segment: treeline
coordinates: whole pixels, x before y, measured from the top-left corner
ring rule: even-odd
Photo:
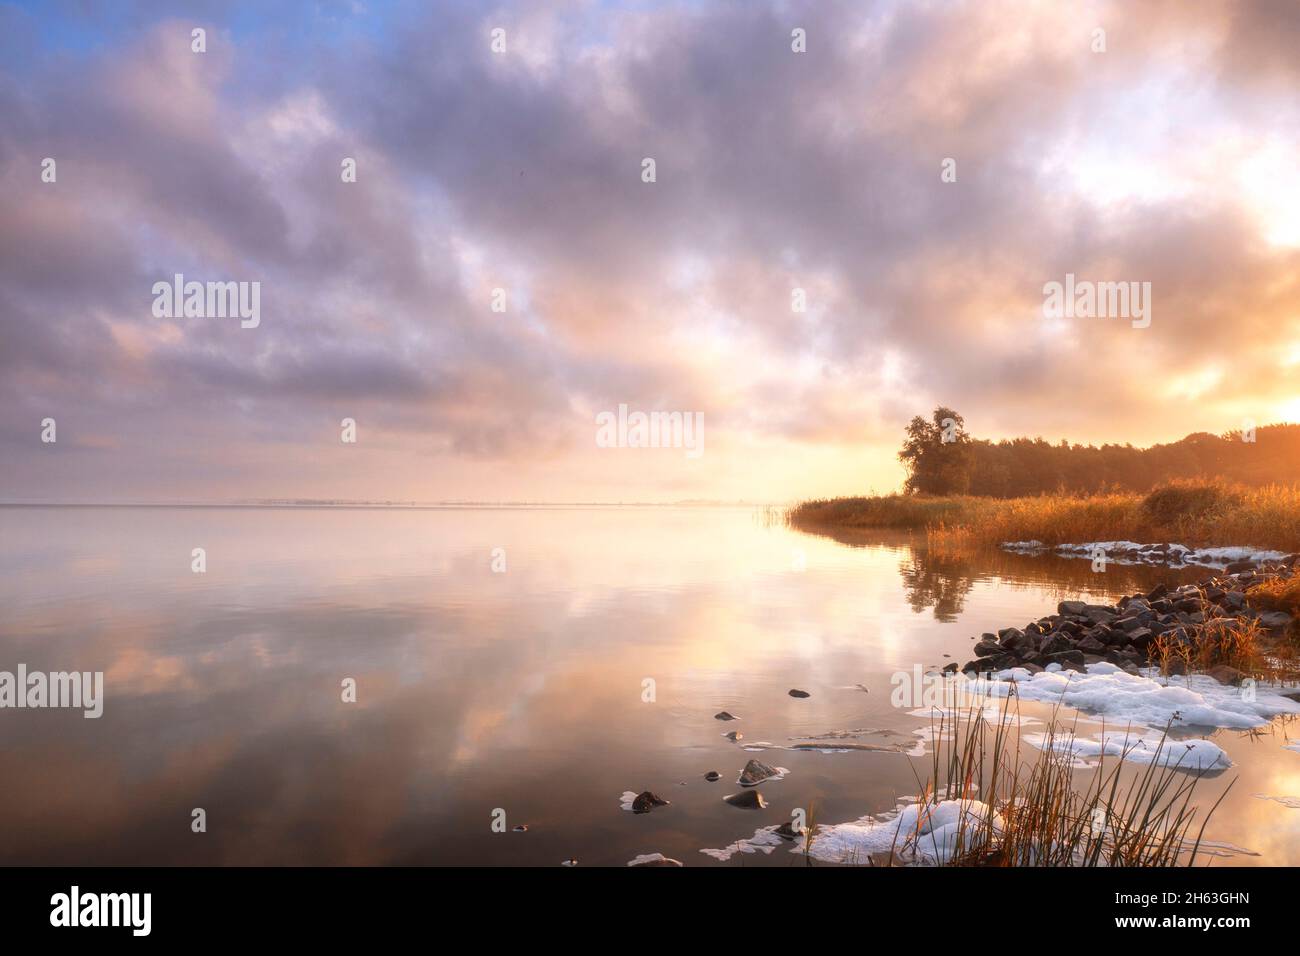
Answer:
[[[929,421],[917,415],[909,425],[899,458],[908,470],[906,492],[939,495],[965,494],[1003,498],[1049,493],[1088,494],[1109,491],[1145,491],[1172,479],[1219,478],[1249,486],[1295,483],[1300,472],[1300,424],[1259,426],[1253,433],[1238,431],[1217,435],[1196,432],[1176,442],[1138,449],[1130,444],[1083,445],[1024,438],[994,442],[971,437],[965,430],[963,418],[950,408],[937,407]]]

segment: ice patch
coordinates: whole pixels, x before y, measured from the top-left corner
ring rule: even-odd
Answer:
[[[994,838],[1000,833],[1003,821],[1000,814],[995,813],[989,821],[989,807],[983,802],[968,799],[943,801],[924,805],[913,803],[904,807],[892,818],[884,820],[867,816],[854,823],[819,827],[813,838],[809,855],[824,862],[866,864],[873,855],[893,853],[895,857],[908,862],[931,864],[947,862],[956,848],[959,836],[965,828],[963,843],[968,847],[991,824]],[[795,852],[803,852],[802,845]]]
[[[1029,734],[1024,736],[1024,741],[1041,750],[1051,750],[1072,755],[1075,766],[1087,768],[1096,766],[1095,760],[1103,756],[1121,757],[1130,762],[1147,765],[1158,761],[1159,766],[1191,771],[1225,770],[1232,765],[1226,753],[1213,742],[1201,738],[1182,740],[1164,739],[1163,746],[1159,736],[1144,736],[1130,732],[1102,732],[1088,739],[1066,735]]]
[[[1060,704],[1122,724],[1161,728],[1171,721],[1174,726],[1196,726],[1243,729],[1265,726],[1273,717],[1284,714],[1300,714],[1300,704],[1267,687],[1255,686],[1253,701],[1241,689],[1225,685],[1205,675],[1168,678],[1159,676],[1157,669],[1148,668],[1139,675],[1130,675],[1111,663],[1087,664],[1087,672],[1048,670],[1031,675],[1021,667],[996,672],[993,681],[979,681],[992,693],[1002,697],[1014,691],[1021,700]]]
[[[1253,794],[1258,799],[1274,801],[1293,809],[1300,809],[1300,797],[1292,796],[1274,796],[1263,794]]]
[[[769,827],[759,828],[751,838],[739,840],[723,848],[717,849],[701,849],[700,852],[724,862],[728,860],[737,853],[751,854],[761,852],[769,855],[784,842],[776,832],[779,825],[774,825]]]
[[[1178,544],[1170,544],[1166,550],[1142,550],[1149,546],[1135,541],[1117,540],[1058,545],[1053,551],[1064,557],[1091,558],[1098,547],[1103,550],[1108,563],[1125,564],[1155,564],[1196,565],[1220,570],[1235,561],[1249,560],[1257,564],[1281,560],[1289,555],[1284,552],[1237,546],[1194,549]],[[1049,549],[1037,541],[1002,542],[1001,549],[1021,553],[1031,553]]]

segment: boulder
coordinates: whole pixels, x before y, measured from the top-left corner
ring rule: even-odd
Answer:
[[[729,795],[723,798],[726,803],[737,808],[748,809],[763,809],[767,808],[767,803],[758,790],[745,790],[735,794]]]
[[[743,769],[737,781],[739,785],[746,787],[755,786],[763,781],[780,775],[780,771],[755,759],[750,759]]]
[[[1214,678],[1219,683],[1232,686],[1239,686],[1248,675],[1241,671],[1228,665],[1221,664],[1213,667],[1206,671],[1207,675]]]
[[[632,805],[632,812],[640,814],[649,812],[658,807],[669,805],[669,801],[663,799],[657,795],[650,791],[643,791],[634,798]]]

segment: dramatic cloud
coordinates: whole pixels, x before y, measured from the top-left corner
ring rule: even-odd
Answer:
[[[752,2],[706,4],[575,3],[237,6],[140,3],[88,14],[81,4],[0,6],[0,446],[0,498],[111,500],[283,496],[548,500],[774,499],[890,488],[900,477],[893,455],[905,419],[940,402],[960,409],[973,433],[1143,443],[1300,416],[1300,232],[1299,10],[1294,3]],[[595,414],[619,407],[705,413],[705,453],[595,447]],[[151,287],[179,272],[190,279],[261,282],[261,324],[247,330],[233,318],[155,318]],[[1043,285],[1072,273],[1085,280],[1152,283],[1150,328],[1119,318],[1045,318]],[[358,421],[359,443],[339,442],[341,419]],[[58,443],[40,443],[43,418],[58,420]],[[207,30],[207,53],[191,52],[193,28]],[[344,157],[357,160],[357,182],[340,180]],[[792,29],[806,30],[807,53],[791,51]],[[44,158],[57,160],[57,182],[41,182]],[[657,181],[642,182],[643,158],[655,158]],[[807,312],[791,311],[793,289],[805,290]],[[492,52],[493,29],[505,30],[505,53]],[[946,158],[955,160],[956,182],[939,176]]]

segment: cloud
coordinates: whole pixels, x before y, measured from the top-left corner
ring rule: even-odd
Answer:
[[[5,497],[93,497],[106,489],[131,497],[330,493],[358,496],[567,498],[577,485],[596,497],[782,497],[809,493],[780,461],[816,450],[821,490],[858,491],[865,452],[878,488],[898,477],[892,454],[903,421],[938,401],[959,408],[976,434],[1147,442],[1235,426],[1244,413],[1264,423],[1292,392],[1276,345],[1300,341],[1296,299],[1300,253],[1287,228],[1297,188],[1276,157],[1294,156],[1300,129],[1294,97],[1296,15],[1291,4],[810,3],[706,5],[531,4],[403,6],[378,16],[341,7],[205,9],[209,53],[189,52],[190,23],[143,4],[116,18],[56,6],[42,23],[6,8],[4,19],[50,57],[14,56],[0,78],[0,439]],[[619,404],[706,412],[710,450],[691,471],[678,459],[596,455],[592,416]],[[149,313],[151,283],[174,275],[262,282],[264,322],[254,331],[225,320],[157,320]],[[1043,284],[1072,272],[1082,278],[1152,282],[1154,323],[1144,331],[1112,318],[1053,325],[1042,317]],[[339,461],[332,444],[342,416],[361,420],[371,457]],[[79,441],[56,457],[36,441],[47,413]],[[39,183],[42,157],[58,159],[58,184]],[[339,181],[343,156],[358,160],[357,183]],[[792,27],[807,30],[808,53],[790,52]],[[506,29],[507,53],[490,52],[490,29]],[[792,288],[808,291],[808,312],[790,312]],[[508,290],[508,312],[489,309],[493,288]],[[645,156],[657,160],[657,183],[640,181]],[[940,163],[956,159],[957,182],[940,182]],[[1096,27],[1106,29],[1106,52],[1091,49]]]

